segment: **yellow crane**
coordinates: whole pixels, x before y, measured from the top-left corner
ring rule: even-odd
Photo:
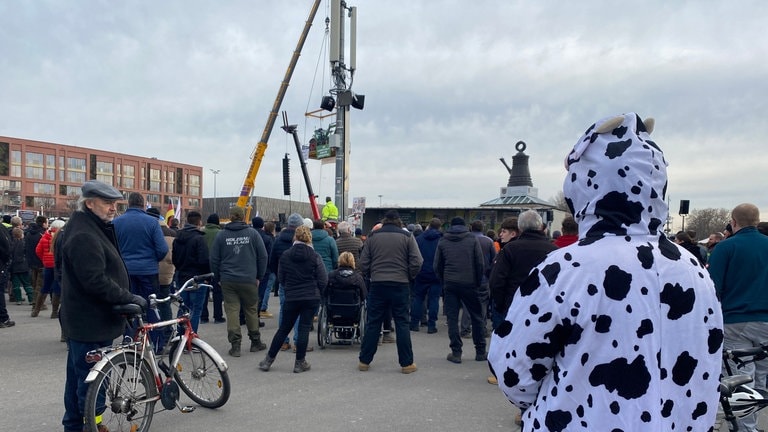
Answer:
[[[251,156],[251,163],[245,178],[236,205],[245,209],[245,221],[250,220],[251,207],[247,204],[254,186],[256,176],[258,172],[267,147],[269,138],[296,65],[320,4],[322,0],[315,0],[289,64],[279,90],[261,137],[254,152]]]

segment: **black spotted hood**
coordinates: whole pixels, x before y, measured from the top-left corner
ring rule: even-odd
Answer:
[[[665,200],[667,185],[667,165],[660,147],[649,137],[654,125],[652,118],[644,122],[635,112],[598,120],[586,130],[567,157],[565,163],[568,173],[564,181],[563,191],[566,201],[579,225],[579,237],[594,239],[608,235],[658,235],[668,214],[668,206]]]

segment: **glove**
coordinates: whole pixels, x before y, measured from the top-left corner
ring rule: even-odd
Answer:
[[[132,298],[131,303],[141,306],[142,310],[147,310],[148,305],[147,301],[144,297],[137,295],[132,295]]]

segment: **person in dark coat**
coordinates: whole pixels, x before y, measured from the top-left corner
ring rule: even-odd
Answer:
[[[441,231],[442,221],[434,217],[430,222],[427,230],[422,233],[416,240],[420,252],[423,258],[422,266],[413,283],[413,295],[411,300],[410,331],[419,331],[424,312],[424,306],[427,306],[427,319],[428,333],[437,333],[437,323],[440,297],[442,293],[442,285],[434,270],[434,258],[438,243],[443,235]]]
[[[278,317],[278,326],[283,321],[283,307],[285,299],[285,294],[283,282],[279,278],[278,269],[281,256],[286,251],[292,246],[296,228],[303,225],[303,218],[297,213],[292,213],[287,220],[287,226],[277,235],[270,254],[268,267],[270,271],[276,275],[275,283],[278,283],[278,291],[280,306],[280,311]],[[287,334],[280,350],[285,351],[291,349],[290,339]],[[298,322],[294,327],[294,345],[296,344],[298,331]]]
[[[486,345],[480,300],[480,288],[485,269],[485,262],[480,243],[475,236],[470,233],[463,218],[455,216],[451,221],[451,225],[437,245],[434,260],[434,269],[435,273],[444,286],[444,306],[447,319],[451,353],[447,355],[447,360],[456,363],[461,363],[462,349],[463,344],[461,339],[459,327],[459,311],[464,303],[470,316],[476,361],[486,361]]]
[[[127,322],[123,317],[112,312],[112,305],[134,303],[146,308],[147,304],[143,297],[131,294],[128,274],[119,251],[114,229],[111,223],[116,213],[116,201],[124,198],[115,188],[95,180],[91,180],[82,185],[81,209],[74,212],[58,240],[55,261],[61,265],[62,291],[60,320],[63,330],[68,336],[66,379],[64,398],[65,413],[62,422],[65,432],[81,432],[83,428],[84,406],[88,385],[84,381],[92,365],[85,361],[87,351],[110,345],[115,338],[122,335]]]
[[[322,258],[314,250],[312,246],[312,234],[307,227],[301,226],[296,229],[293,246],[281,255],[278,270],[278,277],[285,289],[285,302],[283,306],[283,317],[278,330],[273,338],[268,352],[264,360],[259,363],[259,368],[264,371],[268,371],[281,348],[283,342],[290,332],[294,322],[299,319],[299,327],[294,368],[294,374],[310,370],[310,365],[305,358],[312,318],[319,305],[321,292],[328,282],[328,277]]]
[[[26,259],[30,269],[30,280],[34,291],[33,302],[39,297],[43,284],[43,263],[37,255],[35,251],[36,247],[40,240],[43,234],[48,228],[48,219],[44,216],[37,216],[34,222],[30,223],[26,231],[24,240]],[[42,303],[38,312],[33,311],[31,316],[35,317],[39,314],[39,310],[44,310],[48,308]]]
[[[176,232],[176,237],[173,241],[172,248],[172,259],[178,275],[178,283],[182,284],[194,276],[209,273],[210,269],[209,252],[204,233],[201,229],[202,225],[202,216],[199,212],[192,210],[187,215],[187,222],[183,228]],[[201,288],[194,291],[186,291],[182,293],[182,299],[191,309],[190,320],[193,330],[197,333],[203,307],[205,306],[209,295],[207,289]]]
[[[26,292],[29,305],[33,304],[34,293],[31,285],[29,271],[29,266],[26,259],[24,239],[23,231],[19,228],[12,229],[12,243],[11,247],[12,253],[12,258],[10,270],[14,294],[17,301],[17,305],[23,304],[23,296],[22,289]]]
[[[273,318],[274,315],[268,311],[268,298],[272,288],[272,286],[276,277],[275,275],[268,266],[265,274],[260,281],[259,286],[259,297],[260,301],[259,305],[260,313],[259,311],[260,318]],[[267,232],[265,222],[263,218],[257,216],[252,219],[252,225],[258,232],[262,238],[268,255],[269,256],[276,239],[273,234],[274,230],[274,226],[273,224],[271,232]]]

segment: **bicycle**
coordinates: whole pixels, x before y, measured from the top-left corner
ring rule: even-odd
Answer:
[[[723,418],[730,426],[730,431],[739,431],[738,420],[760,411],[768,405],[768,391],[750,387],[746,385],[754,380],[749,375],[735,374],[730,362],[734,363],[737,369],[741,369],[744,365],[768,358],[768,345],[740,349],[730,349],[723,350],[723,362],[726,373],[720,380],[720,403]]]
[[[190,322],[190,310],[184,303],[181,297],[182,292],[211,286],[200,282],[213,277],[211,273],[190,278],[175,292],[163,299],[157,299],[155,295],[150,295],[150,309],[156,311],[158,304],[172,301],[178,304],[179,312],[177,318],[153,323],[145,323],[142,317],[142,308],[137,304],[115,305],[112,310],[131,319],[136,319],[138,324],[133,338],[126,336],[122,343],[88,352],[86,358],[88,362],[95,363],[85,381],[89,384],[85,406],[86,431],[99,432],[106,428],[110,431],[148,432],[154,414],[155,405],[159,400],[166,411],[177,407],[182,413],[194,412],[195,406],[183,406],[179,405],[180,389],[192,400],[203,407],[216,408],[223,406],[229,398],[231,390],[227,364],[219,354],[193,331]],[[170,326],[175,330],[160,356],[156,355],[149,334],[150,330],[162,329]]]

